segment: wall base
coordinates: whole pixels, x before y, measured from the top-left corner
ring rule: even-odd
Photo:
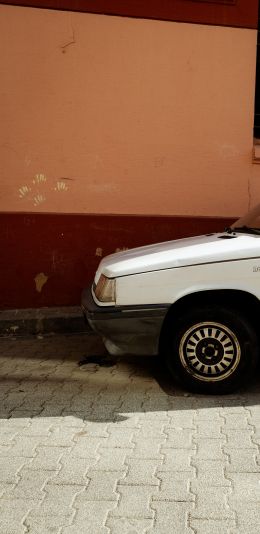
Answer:
[[[85,321],[80,307],[73,307],[29,309],[12,310],[8,310],[0,312],[0,336],[11,337],[25,337],[35,335],[58,334],[76,334],[81,333],[92,334],[92,331]]]
[[[49,306],[70,306],[79,305],[82,289],[91,282],[98,264],[103,257],[116,251],[143,245],[222,230],[233,222],[234,218],[202,217],[109,215],[37,214],[25,213],[0,213],[0,309],[38,308]]]

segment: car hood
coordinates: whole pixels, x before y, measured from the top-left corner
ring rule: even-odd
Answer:
[[[164,242],[132,249],[107,256],[101,262],[96,274],[95,281],[97,282],[101,273],[111,278],[152,271],[195,265],[236,260],[251,257],[260,257],[260,236],[236,233],[232,234],[224,233],[215,233],[206,235]]]

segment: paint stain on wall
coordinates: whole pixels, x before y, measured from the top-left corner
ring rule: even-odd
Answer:
[[[96,249],[95,256],[102,257],[103,253],[103,249],[101,247],[97,247]]]
[[[115,249],[115,253],[123,251],[127,251],[128,249],[128,247],[124,247],[120,248],[119,247]]]
[[[62,53],[65,54],[67,50],[67,48],[71,46],[72,45],[76,44],[75,33],[75,31],[71,25],[71,31],[69,36],[66,42],[60,46]]]
[[[63,193],[69,191],[69,185],[63,180],[74,180],[69,178],[65,178],[57,181],[57,179],[53,185],[53,180],[47,182],[47,176],[42,173],[36,173],[30,183],[28,184],[21,185],[18,190],[18,194],[20,199],[25,199],[34,203],[32,204],[36,207],[47,201],[47,197],[54,192]]]
[[[43,287],[46,283],[49,277],[47,276],[42,272],[36,275],[34,279],[36,287],[36,289],[39,293],[41,292]]]
[[[39,194],[35,196],[33,200],[34,200],[34,206],[37,206],[42,203],[46,200],[46,197],[44,195],[40,194]]]
[[[57,181],[56,186],[54,189],[56,191],[67,191],[68,189],[68,187],[65,182],[61,181]]]
[[[23,198],[29,194],[31,190],[31,188],[26,185],[24,185],[19,188],[19,197],[22,198]]]
[[[44,183],[47,181],[47,177],[44,174],[40,173],[41,174],[36,174],[35,177],[34,175],[33,184],[37,185],[36,184]]]
[[[9,330],[13,333],[15,333],[19,328],[19,326],[13,325],[14,326],[10,326]]]

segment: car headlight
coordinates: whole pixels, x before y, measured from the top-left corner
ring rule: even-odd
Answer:
[[[115,302],[116,298],[116,280],[111,278],[106,277],[105,275],[101,274],[97,284],[93,289],[94,289],[94,293],[97,299],[101,302]]]

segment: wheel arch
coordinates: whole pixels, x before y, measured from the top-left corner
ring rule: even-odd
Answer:
[[[174,317],[180,317],[188,307],[199,305],[200,306],[211,304],[225,306],[226,302],[228,307],[238,311],[242,311],[244,316],[249,320],[257,332],[258,332],[257,323],[258,325],[257,316],[260,312],[260,302],[258,298],[251,293],[242,290],[226,289],[216,289],[214,290],[204,290],[189,294],[182,297],[170,306],[163,323],[159,341],[159,351],[162,352],[167,341],[167,334],[171,324],[171,329],[174,328]],[[260,336],[258,333],[259,341],[260,341]]]

